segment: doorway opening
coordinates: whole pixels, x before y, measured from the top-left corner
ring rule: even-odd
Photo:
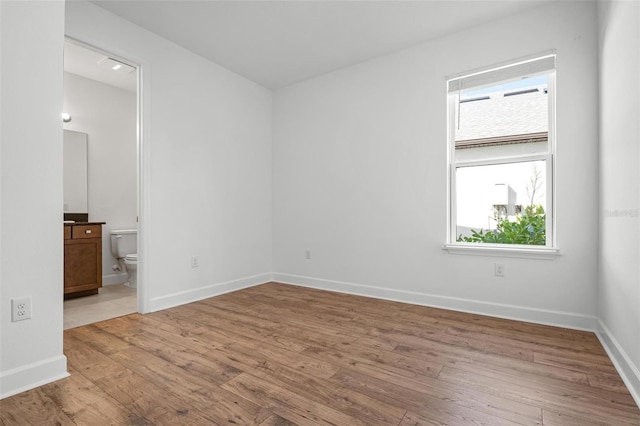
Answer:
[[[90,235],[96,242],[90,253],[83,252],[83,257],[70,259],[79,250],[71,239],[65,239],[65,279],[64,330],[138,312],[140,288],[143,284],[137,275],[138,242],[140,138],[140,66],[128,60],[66,37],[64,49],[64,79],[63,126],[65,135],[64,190],[65,232],[68,227],[74,230],[85,225],[101,235]],[[91,271],[84,276],[97,276],[89,285],[78,281],[74,274],[86,270]],[[84,151],[74,153],[69,140],[84,140]],[[84,286],[91,286],[90,290],[75,291]],[[75,163],[85,161],[79,166]]]

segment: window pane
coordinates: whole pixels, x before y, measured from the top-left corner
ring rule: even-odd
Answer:
[[[479,89],[470,89],[459,93],[459,101],[456,107],[455,127],[456,161],[476,160],[504,156],[544,153],[548,151],[548,101],[548,75],[515,80]]]
[[[478,146],[470,148],[456,148],[455,153],[456,161],[470,161],[483,160],[495,158],[501,158],[520,155],[539,154],[547,152],[547,142],[545,136],[545,142],[540,142],[520,143],[514,144],[498,145]]]
[[[456,239],[460,241],[510,244],[545,245],[546,179],[546,160],[480,166],[460,167],[456,168],[456,205],[457,209],[456,228]]]

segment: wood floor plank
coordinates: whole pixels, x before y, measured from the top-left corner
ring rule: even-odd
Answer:
[[[519,382],[489,378],[483,375],[472,372],[445,366],[438,377],[445,381],[460,384],[471,384],[477,387],[484,388],[486,392],[512,400],[534,404],[540,407],[586,420],[609,421],[617,425],[638,425],[640,421],[640,411],[630,405],[614,403],[606,403],[598,398],[591,397],[574,393],[568,394],[563,394],[552,388],[527,387],[534,383],[521,381]]]
[[[594,333],[508,320],[275,283],[270,283],[144,315],[136,314],[64,331],[64,349],[72,377],[0,400],[0,425],[128,425],[341,425],[494,425],[609,426],[640,425],[640,411]]]
[[[615,404],[619,409],[632,412],[636,412],[636,405],[631,395],[592,387],[584,384],[567,383],[566,381],[520,372],[494,365],[488,366],[481,366],[477,364],[456,363],[453,367],[456,369],[470,372],[474,374],[481,375],[491,380],[508,382],[510,383],[522,380],[525,387],[538,390],[561,395],[571,395],[574,400],[578,400],[599,405],[598,399]]]
[[[391,320],[395,323],[420,323],[424,315],[424,307],[417,307],[416,305],[402,304],[402,309],[398,309],[398,305],[393,302],[368,298],[361,296],[297,287],[295,292],[288,292],[279,285],[266,284],[265,289],[261,289],[261,293],[268,292],[273,292],[272,298],[275,302],[268,302],[264,304],[278,306],[282,304],[289,305],[311,307],[313,311],[331,312],[335,314],[352,316],[354,319],[365,318],[369,326],[375,326],[375,324],[388,324]]]
[[[593,421],[582,418],[578,418],[544,409],[543,412],[543,421],[544,426],[611,426],[611,423],[607,422],[597,421]]]
[[[192,333],[184,333],[179,328],[156,322],[151,318],[147,318],[136,314],[131,316],[116,318],[108,322],[103,322],[95,324],[96,327],[113,335],[131,344],[136,341],[139,335],[152,333],[159,339],[170,344],[174,343],[196,352],[205,352],[216,343],[208,339],[199,339]]]
[[[495,366],[511,370],[515,373],[526,373],[535,374],[544,377],[554,378],[574,383],[585,384],[590,384],[586,373],[567,368],[547,365],[542,365],[534,362],[508,357],[474,351],[466,354],[466,358],[453,356],[452,355],[446,356],[434,347],[428,349],[421,347],[402,345],[398,345],[393,351],[397,353],[401,353],[414,358],[425,361],[455,364],[459,362],[471,363],[483,366]]]
[[[465,352],[469,350],[473,352],[487,352],[519,359],[533,361],[533,351],[529,349],[514,345],[506,345],[489,341],[489,340],[476,337],[456,336],[445,331],[423,330],[413,326],[412,332],[393,330],[385,330],[377,328],[369,333],[376,336],[380,335],[384,336],[399,343],[405,343],[414,344],[418,339],[428,346],[432,342],[443,343],[453,348],[458,348]]]
[[[272,360],[298,370],[314,377],[323,378],[327,378],[335,374],[339,367],[327,362],[324,362],[316,358],[308,356],[302,353],[294,353],[276,346],[261,343],[257,345],[253,342],[241,339],[229,345],[225,346],[224,350],[233,354],[234,358],[243,358],[247,367],[251,369],[260,367],[261,363],[255,361]],[[292,362],[295,358],[296,362]]]
[[[0,423],[4,426],[18,426],[31,425],[36,426],[45,425],[58,425],[65,426],[76,425],[51,398],[40,389],[35,389],[6,399],[0,400]]]
[[[256,424],[255,419],[262,415],[262,408],[248,401],[240,399],[219,387],[220,378],[213,375],[199,376],[174,365],[170,362],[149,354],[145,358],[143,350],[135,347],[114,354],[114,358],[156,385],[166,388],[166,392],[170,395],[178,393],[181,398],[188,400],[191,405],[200,412],[222,424],[228,423],[230,419],[237,424]],[[136,361],[144,356],[145,360],[144,366]],[[217,402],[212,406],[211,401]]]
[[[617,372],[610,360],[598,360],[602,362],[594,362],[581,359],[577,359],[564,355],[552,355],[545,353],[534,352],[534,362],[544,365],[552,366],[556,366],[582,372],[586,374],[592,372],[602,372],[617,375]]]
[[[297,426],[297,424],[275,414],[274,414],[270,416],[265,420],[258,425],[260,426]]]
[[[95,384],[81,374],[70,369],[71,376],[42,387],[42,391],[75,423],[79,425],[116,424],[151,425],[148,421],[132,412],[112,398]]]
[[[533,407],[517,412],[519,410],[512,409],[512,417],[518,420],[508,419],[504,412],[496,412],[491,413],[476,409],[486,407],[445,392],[434,393],[432,389],[425,386],[420,386],[416,383],[409,383],[405,386],[390,383],[375,377],[358,372],[342,369],[332,379],[343,386],[353,389],[390,404],[401,402],[408,411],[428,415],[439,412],[442,417],[456,417],[460,415],[473,418],[489,418],[493,420],[490,424],[513,424],[536,425],[541,424],[541,412]],[[524,413],[528,411],[533,411],[533,415]]]
[[[245,373],[222,385],[223,388],[259,405],[268,407],[276,414],[300,424],[361,425],[367,425],[363,421],[347,415],[331,407],[303,397],[289,389],[281,387],[250,374]]]
[[[125,369],[122,365],[114,361],[107,355],[97,350],[93,347],[88,345],[74,343],[73,350],[65,346],[65,353],[67,360],[68,367],[79,372],[93,382],[103,377],[117,375]],[[69,337],[64,341],[69,342],[73,341],[80,342],[73,337]]]
[[[391,365],[400,370],[407,371],[410,376],[417,374],[436,377],[443,365],[443,362],[431,362],[427,360],[421,360],[395,352],[389,351],[372,351],[370,347],[362,344],[361,339],[346,345],[339,346],[340,351],[359,360],[366,360],[375,364],[387,366]]]
[[[88,325],[64,331],[67,333],[81,341],[86,345],[90,346],[106,355],[109,355],[118,351],[126,349],[131,346],[123,340],[109,333],[102,330],[94,325]]]
[[[200,346],[205,352],[213,348],[223,346],[235,342],[236,335],[231,336],[227,333],[221,332],[216,328],[195,321],[189,317],[187,307],[177,312],[158,311],[145,316],[153,326],[194,341],[200,344]]]
[[[586,373],[588,380],[589,385],[595,388],[616,392],[621,393],[626,395],[628,391],[624,383],[618,374],[599,372],[601,371],[595,371]]]
[[[391,372],[384,372],[367,365],[362,365],[357,369],[342,369],[330,379],[346,387],[352,388],[378,399],[387,400],[401,399],[407,409],[417,413],[437,409],[447,412],[454,412],[459,409],[469,409],[481,412],[496,418],[493,422],[504,420],[523,425],[542,425],[541,408],[485,393],[481,388],[469,388],[452,385],[433,378],[416,376],[412,379],[395,375]]]
[[[366,421],[370,424],[398,424],[405,412],[403,408],[396,405],[389,405],[349,389],[338,386],[334,383],[321,378],[310,377],[304,373],[287,366],[286,360],[278,357],[270,357],[267,352],[259,364],[247,372],[252,375],[265,380],[281,387],[294,390],[297,394],[306,398],[332,407],[346,414]],[[243,345],[235,345],[226,349],[238,354],[251,355],[256,356],[256,352]]]
[[[281,330],[294,335],[304,333],[307,339],[312,339],[317,344],[325,345],[353,341],[353,332],[364,334],[369,330],[371,326],[365,327],[360,326],[349,318],[334,319],[312,314],[318,310],[311,311],[297,308],[293,306],[281,308],[259,304],[247,309],[231,312],[232,317],[239,318],[245,318],[249,316],[254,318],[254,324],[264,328]],[[209,313],[220,313],[220,308],[208,309],[209,303],[203,305],[198,308]],[[270,319],[279,317],[285,315],[287,319],[286,324],[279,322],[274,323]],[[349,321],[348,328],[341,324],[345,321]]]
[[[387,339],[394,341],[398,344],[394,350],[394,352],[407,354],[412,353],[420,353],[423,357],[432,354],[431,358],[435,363],[439,359],[446,358],[451,360],[460,361],[471,362],[475,354],[482,353],[486,353],[484,345],[475,346],[462,344],[457,344],[455,340],[448,339],[446,333],[434,335],[429,333],[422,333],[418,332],[418,335],[375,328],[370,331],[371,336]],[[522,356],[517,352],[515,358],[527,361],[532,361],[533,357],[528,355]],[[438,336],[444,336],[444,340],[439,340]],[[502,354],[495,354],[499,356]]]
[[[192,321],[196,323],[213,329],[222,334],[227,334],[231,340],[236,336],[241,335],[251,339],[258,340],[298,352],[303,350],[309,345],[300,342],[295,336],[291,336],[278,331],[279,327],[268,328],[257,324],[255,320],[250,321],[254,324],[249,324],[245,322],[234,321],[220,317],[213,317],[206,312],[206,309],[197,310],[193,309],[189,306],[184,306],[179,309],[175,308],[172,313],[180,318]]]
[[[120,374],[103,378],[95,382],[99,387],[129,410],[154,425],[158,424],[169,425],[211,421],[200,413],[194,410],[190,401],[182,398],[178,395],[161,390],[150,382],[134,372],[125,369]]]
[[[99,379],[95,380],[95,384],[124,406],[130,406],[140,399],[151,399],[157,396],[162,390],[151,381],[132,371],[123,367],[119,373],[103,377]],[[159,401],[164,399],[167,395],[165,394]],[[140,410],[138,413],[141,414]]]
[[[512,333],[507,336],[498,335],[495,333],[489,333],[482,331],[477,331],[460,328],[449,327],[446,331],[451,335],[490,342],[497,345],[514,346],[534,352],[538,352],[554,354],[560,354],[575,358],[584,353],[601,358],[606,362],[608,358],[605,351],[601,349],[597,350],[590,344],[585,344],[581,342],[550,339],[540,336],[533,339],[529,336],[528,339],[524,334],[518,333]]]
[[[135,336],[135,338],[130,342],[140,349],[154,355],[173,366],[178,367],[192,375],[219,384],[232,378],[241,373],[242,371],[228,365],[212,361],[201,354],[193,351],[189,348],[180,346],[181,341],[169,341],[150,332],[148,333],[144,332]]]
[[[338,349],[314,346],[306,350],[302,353],[346,368],[357,368],[357,366],[363,364],[377,367],[383,371],[390,371],[400,376],[409,377],[413,377],[417,374],[426,375],[436,377],[443,365],[426,363],[421,366],[419,361],[413,362],[407,362],[408,357],[395,358],[396,363],[388,363],[382,362],[373,354],[368,353],[351,348],[351,352],[345,352]],[[392,354],[383,354],[390,359],[393,359]]]
[[[468,325],[479,325],[500,330],[518,333],[524,333],[533,336],[554,336],[560,339],[574,339],[574,331],[559,327],[552,327],[538,324],[522,322],[476,314],[464,313],[438,308],[427,308],[427,312],[426,316],[430,318],[460,321]]]
[[[399,426],[447,425],[464,426],[492,425],[497,426],[515,426],[520,424],[503,419],[498,418],[479,412],[461,407],[456,407],[455,410],[451,410],[431,409],[425,410],[420,414],[409,412],[408,411]]]
[[[557,327],[540,328],[540,326],[527,324],[515,326],[506,320],[483,317],[481,321],[472,324],[466,314],[456,313],[447,315],[445,319],[441,316],[433,317],[426,315],[422,317],[421,323],[429,327],[444,329],[462,330],[469,333],[484,333],[484,337],[504,337],[517,342],[522,342],[526,344],[533,343],[571,349],[583,349],[590,352],[603,354],[605,353],[595,334],[586,332],[577,332]],[[506,327],[496,325],[506,323]],[[411,325],[406,323],[401,326]]]

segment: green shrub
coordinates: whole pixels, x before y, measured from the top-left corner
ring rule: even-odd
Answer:
[[[487,243],[510,244],[533,245],[545,245],[546,241],[546,217],[544,209],[541,205],[533,205],[525,208],[524,213],[517,216],[513,223],[506,218],[502,218],[498,222],[495,230],[484,231],[482,228],[478,231],[472,229],[472,236],[468,237],[458,236],[457,242]]]

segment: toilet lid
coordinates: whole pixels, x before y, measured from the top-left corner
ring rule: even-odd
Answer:
[[[136,261],[138,260],[138,256],[136,252],[135,254],[130,254],[126,255],[125,260]]]

